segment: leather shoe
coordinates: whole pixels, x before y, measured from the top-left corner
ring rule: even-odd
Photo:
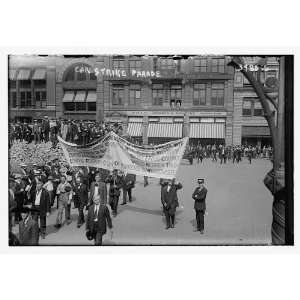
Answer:
[[[170,226],[166,226],[165,230],[166,228],[166,230],[170,228]]]
[[[171,224],[171,228],[174,228],[174,224]]]
[[[126,205],[126,202],[122,202],[124,203],[121,203],[121,205]]]

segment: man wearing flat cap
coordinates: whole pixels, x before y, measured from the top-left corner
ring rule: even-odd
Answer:
[[[199,178],[197,181],[198,183],[198,188],[197,186],[192,196],[192,197],[195,201],[194,208],[196,213],[197,229],[194,231],[200,231],[201,234],[205,233],[204,232],[204,217],[206,209],[206,200],[207,190],[204,186],[204,179]]]

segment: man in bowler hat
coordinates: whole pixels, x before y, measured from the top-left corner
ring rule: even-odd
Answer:
[[[207,190],[204,186],[204,179],[200,179],[196,180],[198,181],[198,188],[197,186],[192,196],[192,197],[195,201],[194,208],[196,213],[197,229],[194,231],[200,231],[201,234],[205,233],[204,232],[204,217],[206,209],[206,200]]]

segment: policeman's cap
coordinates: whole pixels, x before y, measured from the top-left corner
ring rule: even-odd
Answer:
[[[197,179],[197,180],[199,184],[203,184],[204,183],[204,179],[200,178]]]

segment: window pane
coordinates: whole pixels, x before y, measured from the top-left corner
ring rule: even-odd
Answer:
[[[97,75],[96,77],[95,73],[90,73],[90,80],[97,80]]]
[[[243,112],[243,116],[251,116],[251,109],[245,109],[244,107]]]
[[[86,103],[84,102],[77,102],[75,103],[76,107],[76,111],[85,111],[86,109]]]
[[[69,102],[71,103],[64,103],[65,112],[66,111],[74,111],[75,109],[75,103]]]
[[[139,99],[141,98],[141,91],[140,90],[136,90],[136,98]]]
[[[46,91],[42,91],[44,92],[41,92],[41,96],[42,100],[46,100]]]
[[[40,101],[41,97],[40,96],[40,92],[35,92],[35,97],[36,101]]]
[[[79,81],[83,81],[87,80],[87,74],[84,72],[80,73],[82,72],[77,72],[77,80]]]
[[[96,102],[89,102],[87,103],[88,105],[88,111],[96,111]]]
[[[69,81],[74,81],[75,79],[75,71],[73,67],[68,73],[67,72],[66,79],[64,80]]]

